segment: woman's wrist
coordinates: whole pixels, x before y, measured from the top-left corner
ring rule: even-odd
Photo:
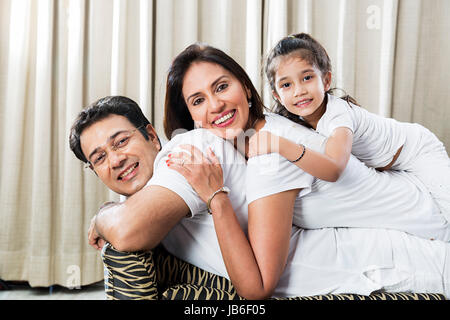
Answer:
[[[210,210],[212,215],[219,215],[223,212],[226,207],[229,200],[227,193],[223,192],[218,192],[210,202]]]
[[[214,192],[212,194],[207,201],[207,210],[209,214],[212,214],[211,206],[211,202],[218,194],[223,193],[227,194],[231,191],[228,187],[224,186],[222,186],[222,187],[218,189]]]

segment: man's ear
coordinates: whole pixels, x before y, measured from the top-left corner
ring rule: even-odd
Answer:
[[[146,127],[146,131],[148,135],[150,140],[154,143],[158,150],[159,151],[160,151],[162,147],[160,143],[160,141],[156,132],[154,128],[151,124],[148,124]]]

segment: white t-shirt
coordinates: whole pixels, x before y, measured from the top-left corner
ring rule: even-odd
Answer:
[[[353,133],[353,137],[352,154],[369,166],[375,168],[383,167],[389,164],[400,147],[405,143],[406,137],[406,133],[401,123],[391,118],[385,118],[369,112],[363,108],[352,104],[350,105],[344,100],[328,94],[328,99],[326,111],[319,121],[315,130],[328,138],[336,128],[343,127],[349,128]]]
[[[285,270],[275,291],[274,296],[286,296],[313,295],[331,293],[346,293],[369,294],[373,291],[389,286],[394,289],[404,282],[406,272],[413,277],[419,272],[431,276],[421,280],[420,284],[426,288],[432,287],[432,292],[444,292],[442,277],[442,260],[445,256],[445,250],[449,247],[438,241],[426,241],[400,232],[375,229],[337,229],[329,228],[314,230],[303,230],[293,226],[291,236],[289,253]],[[229,278],[222,258],[211,215],[207,214],[205,205],[182,176],[175,171],[168,168],[165,162],[169,153],[177,149],[179,144],[193,144],[206,153],[206,146],[211,146],[222,165],[225,186],[231,187],[230,200],[243,230],[247,231],[247,203],[245,197],[245,185],[246,169],[245,160],[234,148],[231,144],[203,129],[197,129],[175,137],[165,145],[155,160],[154,175],[147,185],[158,185],[174,191],[184,200],[191,210],[192,217],[186,217],[172,229],[162,242],[165,248],[174,255],[203,269]],[[411,246],[407,257],[395,253],[403,250],[405,246]],[[429,266],[425,267],[418,266],[411,261],[428,261]],[[411,283],[408,288],[402,287],[400,291],[415,290],[419,287]],[[406,270],[401,275],[397,275],[398,266]],[[419,242],[410,245],[405,240]],[[426,291],[420,287],[420,292]],[[448,261],[445,266],[450,266]]]
[[[154,162],[154,173],[147,185],[158,185],[166,188],[178,194],[185,202],[190,210],[192,217],[185,218],[172,229],[162,242],[165,248],[176,256],[203,269],[224,276],[228,276],[222,258],[215,231],[212,217],[207,211],[206,204],[199,198],[197,194],[182,175],[166,166],[169,152],[184,151],[176,146],[184,144],[192,144],[201,150],[206,154],[207,147],[211,147],[216,156],[220,159],[223,172],[224,184],[232,190],[228,195],[243,230],[247,232],[248,208],[245,195],[245,182],[246,162],[244,157],[236,151],[231,143],[214,135],[205,129],[196,129],[183,134],[179,134],[172,138],[160,151]]]
[[[287,190],[302,189],[295,202],[293,224],[306,229],[314,229],[328,227],[352,227],[396,229],[428,239],[432,238],[450,241],[450,226],[440,212],[429,193],[420,181],[413,175],[398,171],[377,172],[374,168],[369,168],[352,155],[344,171],[336,182],[328,182],[318,179],[307,173],[277,153],[273,153],[249,159],[247,169],[247,198],[248,204],[260,198]],[[274,114],[266,114],[266,125],[261,130],[286,138],[296,143],[302,143],[307,147],[322,152],[326,142],[326,138],[281,116]]]

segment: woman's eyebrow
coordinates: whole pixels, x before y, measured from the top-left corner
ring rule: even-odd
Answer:
[[[219,82],[224,78],[228,78],[228,77],[227,75],[223,75],[221,76],[214,81],[211,85],[211,88],[215,87],[218,82]]]
[[[211,83],[210,87],[212,88],[216,86],[216,84],[224,78],[228,78],[228,76],[227,75],[223,75],[219,77],[216,80]],[[197,92],[187,97],[186,101],[188,101],[193,97],[197,96],[197,95],[201,94],[201,92]]]

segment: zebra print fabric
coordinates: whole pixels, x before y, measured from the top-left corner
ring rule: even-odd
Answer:
[[[114,300],[154,300],[158,299],[158,293],[156,283],[156,278],[155,265],[153,259],[153,252],[138,252],[132,253],[120,252],[114,249],[110,244],[106,244],[103,248],[102,253],[102,257],[105,268],[104,271],[105,291],[107,299]]]
[[[154,251],[156,269],[156,274],[158,285],[160,292],[174,285],[185,284],[192,284],[201,287],[212,288],[228,292],[232,295],[237,295],[236,291],[231,283],[228,279],[206,271],[175,257],[169,253],[161,246],[159,246]]]
[[[105,269],[105,290],[107,299],[151,300],[242,300],[229,280],[203,270],[177,258],[170,254],[161,245],[152,251],[129,253],[116,251],[110,244],[106,244],[102,251],[102,257]],[[440,294],[406,293],[375,293],[368,296],[352,294],[324,295],[304,297],[278,298],[276,300],[445,300],[444,296]]]

